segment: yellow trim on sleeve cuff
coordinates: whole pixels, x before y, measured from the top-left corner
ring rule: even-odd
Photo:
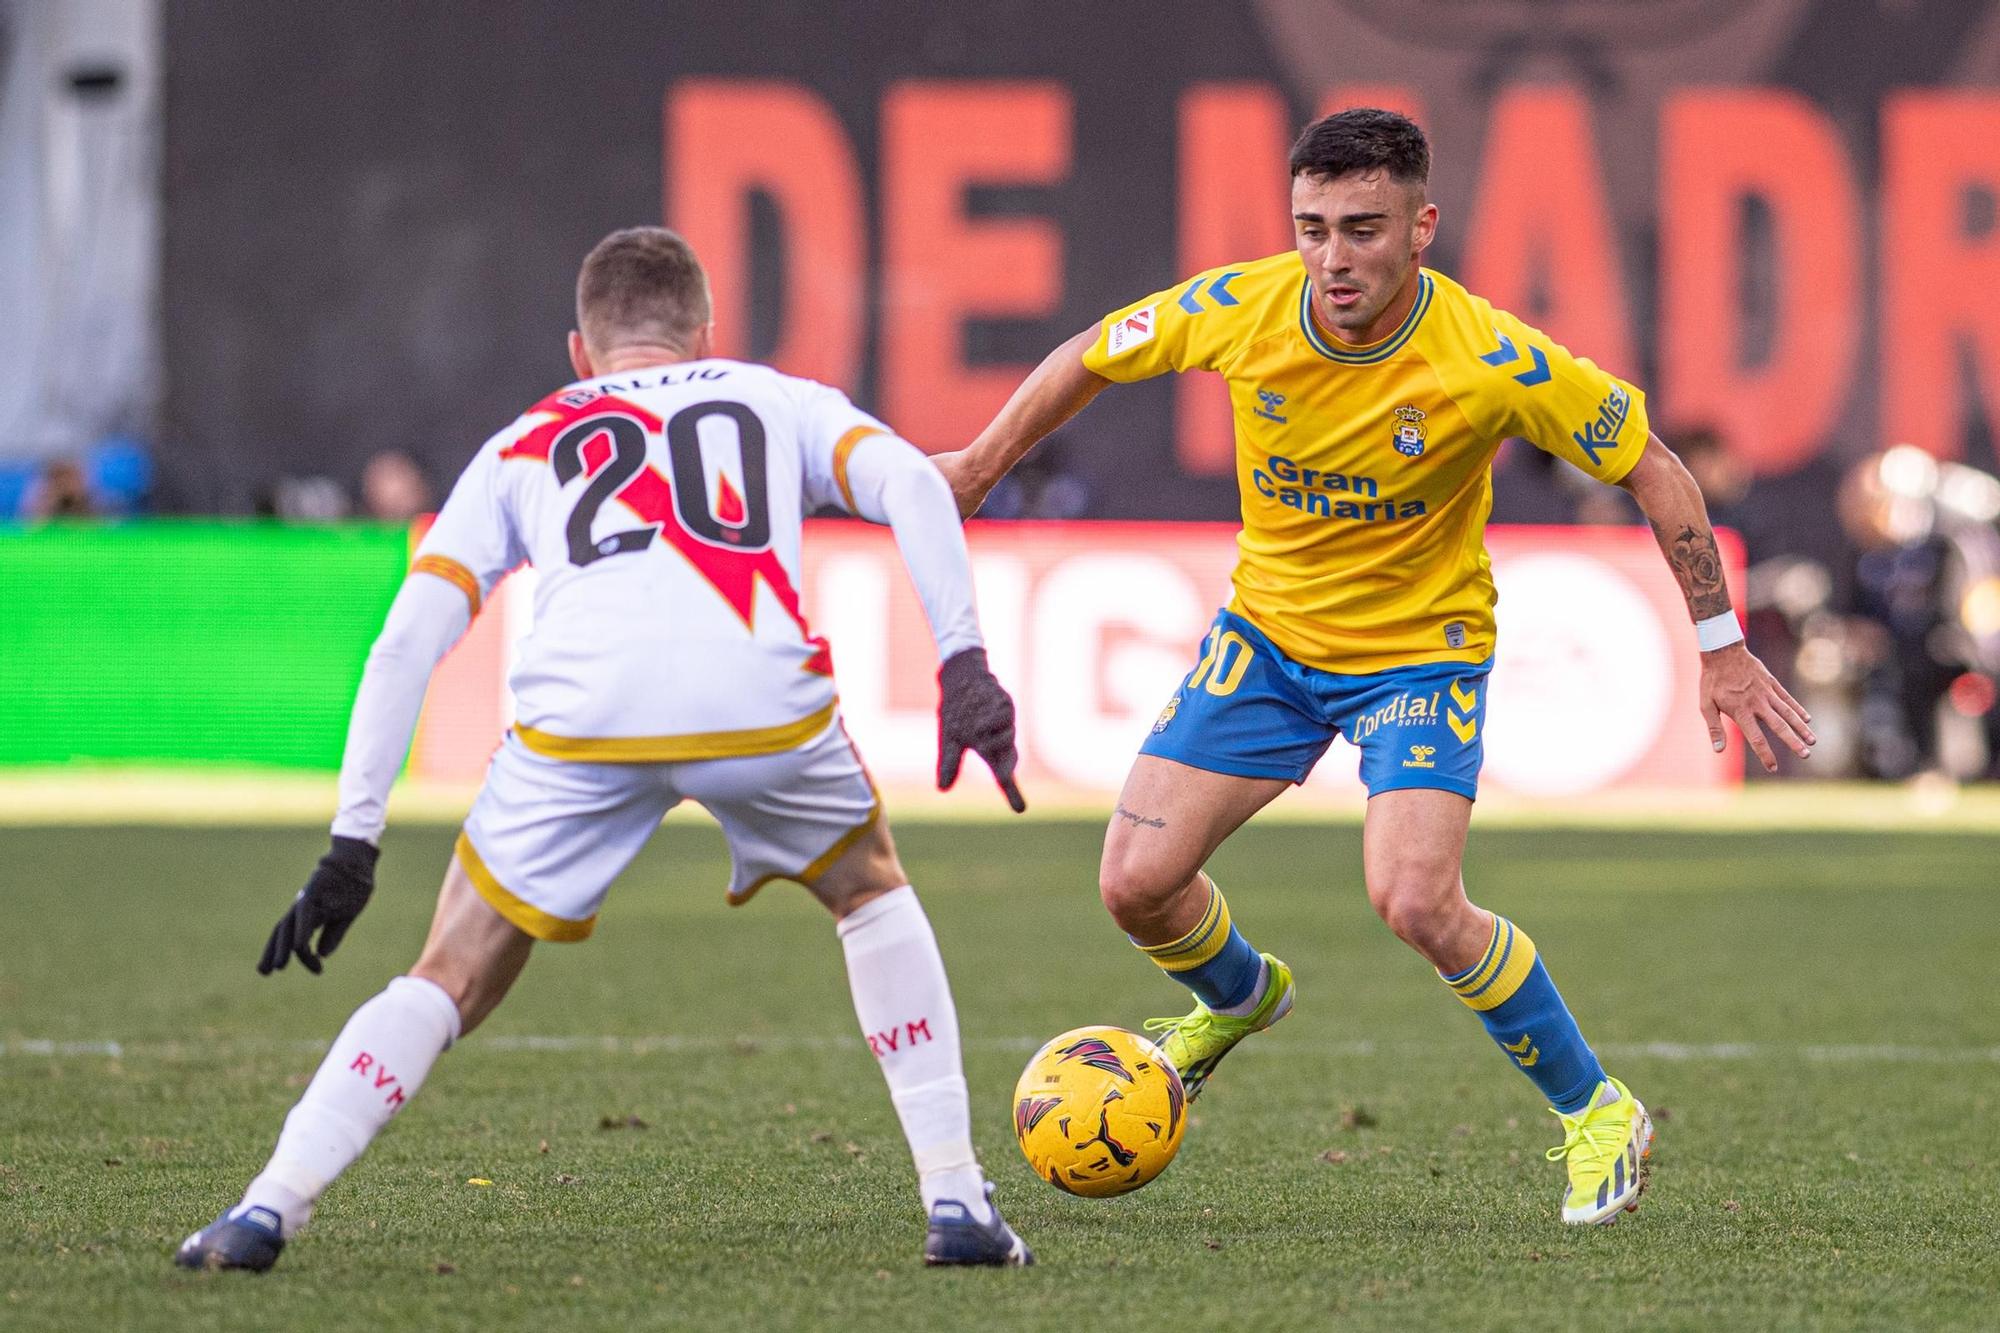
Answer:
[[[480,609],[482,599],[480,582],[467,566],[450,557],[438,554],[427,554],[419,557],[411,566],[410,574],[430,574],[442,578],[458,587],[467,598],[471,615],[476,617]]]
[[[833,451],[833,473],[848,513],[859,515],[848,478],[849,460],[854,450],[862,440],[872,436],[886,434],[879,428],[868,425],[860,425],[851,429],[841,436]]]
[[[629,763],[687,762],[770,754],[792,749],[812,739],[833,722],[837,700],[801,720],[770,727],[732,731],[647,737],[581,738],[560,737],[517,722],[514,732],[526,748],[545,757],[570,762]]]
[[[457,859],[475,888],[490,906],[512,924],[535,939],[548,942],[570,942],[587,938],[595,928],[596,916],[580,920],[557,917],[528,903],[500,884],[487,867],[465,832],[461,832],[456,844]]]

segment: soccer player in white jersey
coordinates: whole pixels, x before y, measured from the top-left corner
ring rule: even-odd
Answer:
[[[536,941],[583,940],[611,883],[680,800],[702,804],[724,827],[733,860],[730,900],[742,903],[772,878],[798,879],[835,915],[854,1002],[913,1154],[928,1220],[926,1263],[1024,1265],[1032,1256],[995,1209],[972,1146],[955,1008],[933,932],[900,864],[872,784],[839,719],[828,646],[807,628],[798,598],[802,514],[825,504],[892,526],[940,653],[940,786],[951,786],[967,748],[987,762],[1017,812],[1013,703],[986,666],[959,517],[949,486],[921,453],[832,388],[714,355],[707,277],[687,243],[663,228],[635,228],[611,234],[584,261],[569,355],[578,378],[482,445],[429,531],[369,658],[350,723],[331,847],[267,943],[259,972],[283,968],[291,956],[317,974],[370,897],[386,797],[405,756],[431,673],[505,572],[526,561],[538,570],[533,625],[511,679],[519,719],[494,756],[444,879],[429,936],[415,965],[353,1014],[285,1123],[272,1157],[235,1206],[182,1244],[176,1260],[185,1266],[268,1269],[327,1188],[417,1091],[437,1057],[491,1013],[522,970]]]

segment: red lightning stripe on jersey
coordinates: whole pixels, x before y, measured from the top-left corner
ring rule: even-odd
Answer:
[[[747,509],[744,499],[724,474],[718,477],[718,490],[715,509],[716,516],[723,524],[740,528],[747,522]]]
[[[800,597],[775,551],[768,548],[754,553],[715,547],[690,534],[678,520],[671,482],[649,463],[613,496],[646,523],[657,525],[662,538],[700,572],[748,627],[754,627],[756,581],[763,580],[814,652],[804,665],[805,670],[830,676],[833,671],[829,644],[813,634],[802,612]],[[548,462],[557,439],[569,426],[590,415],[610,411],[631,415],[655,436],[665,428],[659,417],[629,401],[606,393],[584,398],[572,390],[547,398],[528,413],[550,418],[501,452],[501,458]],[[581,451],[585,477],[594,475],[612,455],[607,436],[586,440]],[[733,497],[736,520],[745,516],[741,496],[726,488],[722,507]],[[717,516],[729,523],[732,515],[724,513]]]
[[[649,432],[659,433],[665,425],[657,416],[626,400],[594,391],[565,390],[544,399],[523,416],[547,418],[541,424],[501,451],[501,460],[521,459],[544,462],[549,460],[556,441],[568,427],[584,417],[607,411],[616,411],[638,419]],[[611,455],[608,438],[595,451],[591,446],[600,442],[595,439],[586,442],[582,452],[586,475],[593,475]]]

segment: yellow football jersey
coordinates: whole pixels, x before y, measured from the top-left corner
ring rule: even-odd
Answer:
[[[1605,482],[1617,482],[1637,462],[1649,433],[1643,394],[1440,274],[1422,269],[1418,298],[1404,322],[1381,342],[1357,347],[1324,332],[1312,315],[1308,275],[1297,253],[1215,268],[1108,316],[1084,364],[1107,379],[1128,383],[1169,371],[1212,370],[1225,376],[1233,406],[1242,519],[1232,610],[1252,621],[1294,660],[1329,672],[1366,673],[1417,663],[1484,660],[1493,652],[1495,592],[1482,534],[1492,501],[1490,466],[1502,439],[1518,435]]]

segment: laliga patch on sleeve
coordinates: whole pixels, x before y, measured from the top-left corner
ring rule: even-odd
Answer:
[[[1115,358],[1153,339],[1155,334],[1156,306],[1149,306],[1129,313],[1109,323],[1107,330],[1106,359]]]

